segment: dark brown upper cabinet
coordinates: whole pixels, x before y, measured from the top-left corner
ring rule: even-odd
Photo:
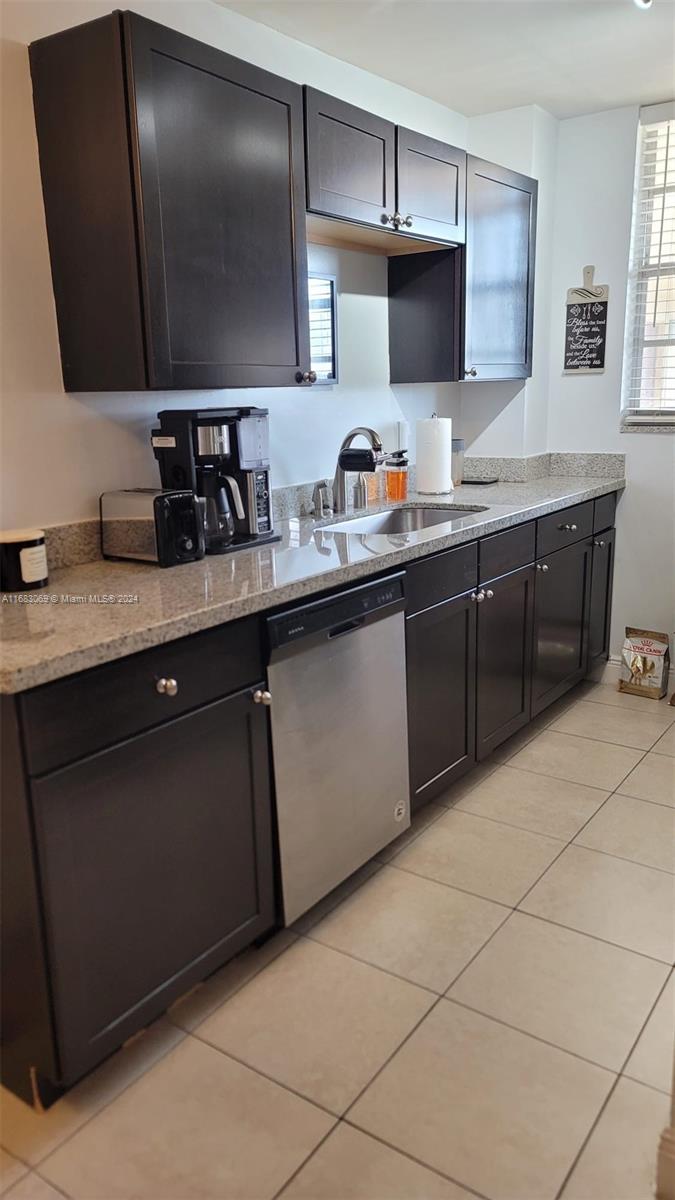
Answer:
[[[404,128],[328,95],[305,87],[305,117],[307,164],[307,206],[310,212],[325,217],[367,225],[413,238],[454,243],[464,241],[466,152]]]
[[[401,228],[418,237],[430,238],[436,241],[463,242],[465,237],[465,208],[466,152],[431,138],[398,126],[396,132],[397,208]]]
[[[532,372],[532,350],[537,181],[469,156],[466,177],[466,246],[389,257],[389,307],[390,377],[392,383],[507,380],[528,378]]]
[[[281,386],[302,382],[309,368],[302,92],[297,85],[131,13],[117,12],[32,44],[30,53],[38,142],[65,389],[75,391]]]
[[[307,206],[309,210],[326,216],[383,227],[392,227],[388,219],[395,213],[395,126],[376,116],[338,99],[305,86],[305,119],[307,162]]]
[[[532,372],[533,314],[537,195],[537,181],[469,155],[467,167],[467,234],[466,238],[463,377],[468,380],[502,380],[528,378]]]

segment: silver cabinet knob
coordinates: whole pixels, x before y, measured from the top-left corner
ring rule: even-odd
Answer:
[[[577,532],[578,528],[578,526],[574,523],[569,526],[569,530],[572,532]]]
[[[475,377],[478,375],[477,368],[473,367],[467,370],[466,369],[465,375],[471,377]]]
[[[485,600],[486,596],[485,590],[481,589],[476,596],[476,602],[481,603]]]
[[[601,548],[605,546],[605,541],[603,540],[594,539],[593,541],[593,545],[597,547]]]
[[[178,682],[173,678],[166,678],[162,677],[156,681],[156,690],[159,694],[174,697],[178,691]]]
[[[494,591],[491,589],[487,589],[485,593],[485,597],[489,600],[493,598],[494,598]]]
[[[563,532],[577,532],[578,526],[574,524],[565,523],[558,526],[559,530]]]
[[[315,383],[317,379],[316,371],[310,370],[303,372],[298,371],[295,377],[297,383]]]
[[[413,221],[411,216],[407,215],[406,217],[402,219],[401,224],[408,228],[412,227]]]
[[[470,595],[470,600],[475,603],[477,600],[477,593],[473,591]]]
[[[262,704],[265,706],[270,706],[272,702],[272,697],[270,691],[257,689],[253,694],[253,701],[257,704]]]
[[[536,571],[546,572],[550,571],[549,570],[549,566],[546,564],[536,563]]]

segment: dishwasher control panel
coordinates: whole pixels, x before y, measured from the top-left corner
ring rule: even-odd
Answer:
[[[303,638],[356,621],[380,609],[395,605],[402,607],[404,600],[404,572],[382,580],[357,587],[320,601],[304,605],[268,619],[267,623],[269,639],[271,648],[277,648]]]

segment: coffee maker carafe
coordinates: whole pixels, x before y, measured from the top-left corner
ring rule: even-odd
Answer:
[[[204,520],[206,553],[217,554],[259,543],[280,540],[273,532],[269,465],[268,410],[255,408],[165,410],[159,413],[160,428],[152,430],[152,444],[159,463],[162,487],[190,487],[198,497]]]

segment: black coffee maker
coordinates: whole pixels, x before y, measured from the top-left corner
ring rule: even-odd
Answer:
[[[273,531],[269,462],[268,409],[250,407],[194,410],[164,410],[157,415],[161,426],[152,431],[152,448],[158,461],[163,488],[189,488],[197,495],[203,515],[206,553],[216,554],[280,539]]]

